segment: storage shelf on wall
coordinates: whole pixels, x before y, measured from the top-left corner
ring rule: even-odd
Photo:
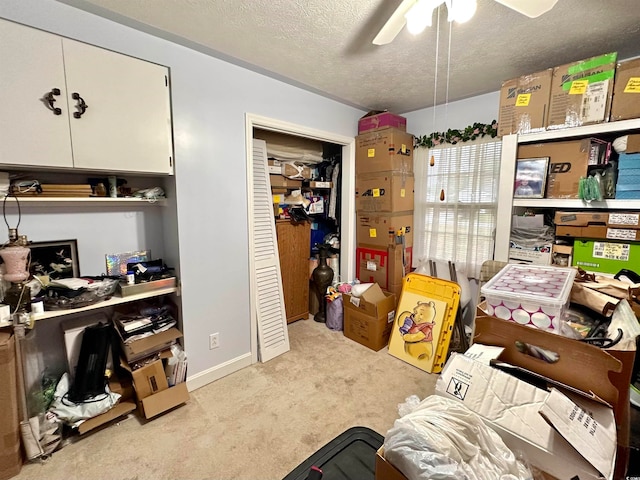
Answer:
[[[579,199],[561,199],[545,198],[541,199],[521,198],[513,198],[515,173],[518,146],[526,143],[569,140],[597,136],[603,136],[610,139],[629,133],[640,133],[640,118],[628,120],[603,123],[578,127],[555,130],[529,134],[518,134],[506,135],[502,137],[501,171],[498,198],[497,219],[495,245],[494,260],[508,261],[509,253],[512,215],[514,207],[525,208],[570,209],[595,209],[640,210],[640,200],[631,200],[609,199],[598,202],[587,203]]]
[[[124,297],[114,296],[106,300],[87,306],[73,309],[46,311],[41,314],[36,314],[32,315],[33,319],[37,321],[79,313],[103,308],[112,306],[160,296],[178,292],[178,287],[169,287]]]
[[[162,207],[167,205],[167,199],[160,199],[153,201],[147,199],[134,197],[110,198],[112,197],[21,197],[17,197],[21,207],[36,206],[40,207],[53,206],[88,206],[92,205],[109,206],[130,205],[156,207]],[[8,199],[6,204],[8,208],[17,205],[14,199]]]

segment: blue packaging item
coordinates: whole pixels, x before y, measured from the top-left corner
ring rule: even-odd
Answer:
[[[624,175],[619,175],[617,181],[617,185],[636,185],[640,190],[640,169],[630,169],[628,170],[624,170]]]
[[[635,153],[631,154],[621,153],[619,156],[618,164],[618,168],[626,170],[629,169],[636,169],[640,168],[640,153]]]
[[[622,184],[618,184],[616,188],[618,192],[619,191],[640,191],[640,184],[628,184],[626,185]]]
[[[616,193],[616,199],[640,199],[640,190],[635,190],[623,191],[617,190]]]

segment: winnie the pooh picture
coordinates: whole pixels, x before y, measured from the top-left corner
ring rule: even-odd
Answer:
[[[413,312],[405,311],[399,314],[397,322],[399,331],[403,338],[405,352],[412,357],[418,360],[429,360],[433,355],[433,330],[436,324],[435,319],[437,315],[437,311],[435,303],[431,301],[424,302],[418,301],[412,311]]]

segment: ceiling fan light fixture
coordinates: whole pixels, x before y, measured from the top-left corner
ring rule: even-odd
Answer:
[[[448,16],[448,21],[455,21],[458,23],[464,23],[470,20],[475,15],[477,8],[477,0],[447,0]]]
[[[417,0],[416,2],[405,15],[407,29],[412,35],[417,35],[423,32],[427,26],[431,26],[434,6],[434,2],[431,0]]]

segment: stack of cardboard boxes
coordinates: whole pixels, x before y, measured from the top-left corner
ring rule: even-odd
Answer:
[[[359,123],[359,134],[356,140],[356,178],[355,182],[357,219],[356,234],[357,248],[356,252],[357,278],[364,283],[377,283],[382,289],[395,293],[397,298],[400,294],[402,277],[410,271],[413,242],[414,179],[413,172],[413,135],[406,133],[406,120],[402,117],[385,112],[364,116]]]

